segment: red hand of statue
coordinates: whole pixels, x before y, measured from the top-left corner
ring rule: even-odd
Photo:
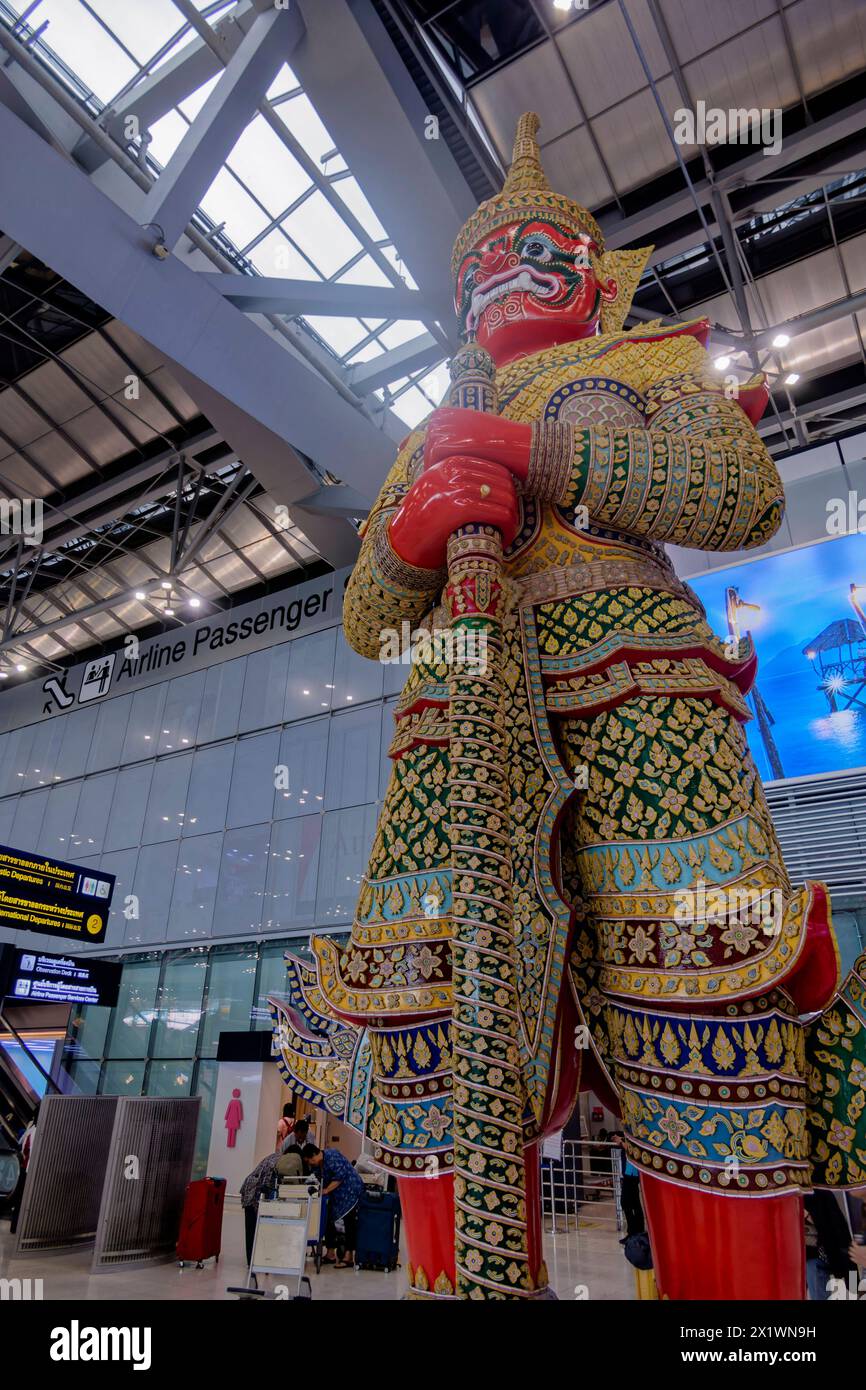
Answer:
[[[410,488],[390,523],[389,536],[392,547],[403,560],[420,568],[437,569],[445,565],[448,537],[462,526],[474,523],[494,526],[502,533],[504,547],[510,545],[518,531],[518,503],[513,476],[507,469],[486,459],[469,456],[444,457],[424,471]]]
[[[449,457],[464,456],[499,464],[520,480],[525,480],[528,471],[531,441],[531,426],[483,412],[453,407],[443,407],[432,413],[427,425],[424,454],[425,470]]]

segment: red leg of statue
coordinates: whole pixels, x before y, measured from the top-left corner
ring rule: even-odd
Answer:
[[[406,1244],[410,1286],[413,1297],[452,1294],[455,1286],[454,1225],[454,1175],[449,1173],[438,1178],[397,1178]],[[533,1280],[537,1283],[542,1261],[542,1240],[539,1147],[534,1145],[525,1150],[529,1264]]]
[[[414,1296],[453,1294],[455,1285],[454,1219],[454,1181],[452,1172],[437,1177],[397,1179],[405,1237],[410,1288]]]
[[[653,1250],[656,1281],[660,1296],[676,1300],[803,1300],[805,1296],[805,1254],[802,1197],[797,1193],[758,1198],[728,1196],[681,1187],[641,1174],[641,1193]]]

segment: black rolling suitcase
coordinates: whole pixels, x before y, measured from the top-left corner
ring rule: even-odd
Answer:
[[[401,1215],[398,1194],[370,1188],[360,1198],[356,1241],[355,1264],[361,1268],[391,1270],[397,1268],[398,1260]]]

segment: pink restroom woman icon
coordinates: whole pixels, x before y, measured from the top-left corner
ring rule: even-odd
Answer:
[[[237,1133],[243,1121],[243,1109],[240,1089],[236,1088],[232,1092],[232,1097],[227,1106],[224,1119],[225,1127],[227,1131],[227,1148],[235,1147]]]

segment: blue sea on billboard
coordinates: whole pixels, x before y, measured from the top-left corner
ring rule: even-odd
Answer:
[[[776,777],[768,739],[772,739],[784,777],[794,777],[866,766],[866,552],[866,538],[855,534],[783,554],[769,556],[689,581],[706,607],[709,623],[723,638],[728,635],[726,593],[733,587],[745,606],[738,611],[741,632],[751,631],[758,655],[757,688],[767,714],[764,731],[755,717],[747,727],[750,746],[763,779]]]

